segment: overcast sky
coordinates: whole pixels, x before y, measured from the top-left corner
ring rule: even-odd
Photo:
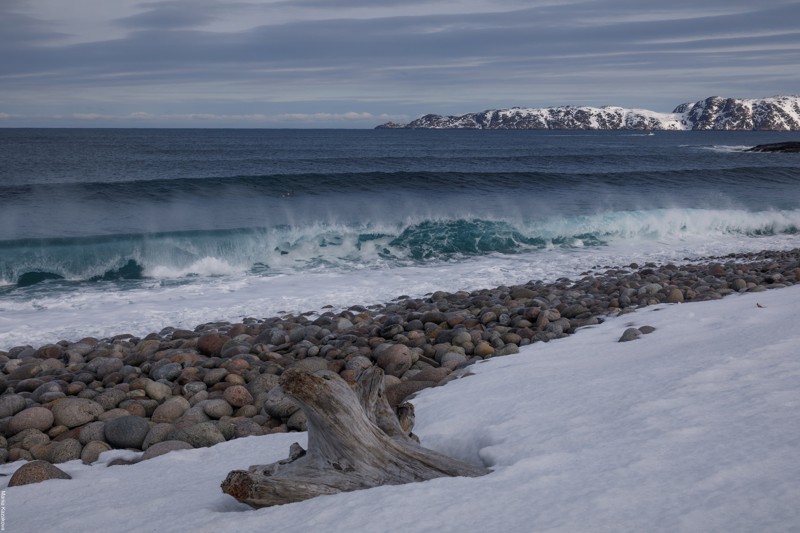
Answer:
[[[457,114],[511,106],[616,105],[668,112],[681,103],[716,95],[746,99],[800,93],[800,0],[159,0],[0,0],[0,126],[351,127],[371,127],[390,120],[406,122],[426,113]]]

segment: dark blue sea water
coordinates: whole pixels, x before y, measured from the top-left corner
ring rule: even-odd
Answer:
[[[93,294],[160,311],[180,322],[179,312],[153,301],[171,291],[170,301],[208,296],[222,285],[234,293],[271,279],[269,292],[282,299],[320,281],[314,276],[336,276],[341,289],[326,298],[348,301],[362,294],[346,289],[369,277],[398,294],[424,288],[412,281],[422,268],[435,286],[452,287],[453,276],[469,287],[516,275],[556,276],[603,261],[641,257],[657,259],[759,248],[797,246],[800,223],[800,155],[744,152],[754,144],[794,140],[794,134],[759,132],[658,132],[654,137],[632,132],[416,130],[256,130],[0,129],[0,340],[4,315],[73,308],[78,300],[91,309]],[[209,296],[207,314],[186,316],[201,319],[213,314],[215,296]],[[287,306],[323,303],[305,296]]]

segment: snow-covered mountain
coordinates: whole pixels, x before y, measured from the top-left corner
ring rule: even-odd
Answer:
[[[490,110],[458,116],[426,115],[407,124],[388,123],[376,127],[382,129],[400,128],[405,129],[427,128],[432,129],[558,129],[603,130],[625,129],[636,130],[753,130],[800,131],[800,96],[795,95],[758,99],[734,99],[715,96],[693,103],[680,104],[672,113],[662,113],[641,109],[629,109],[613,106],[596,107],[580,106],[565,106],[550,108],[517,108]]]

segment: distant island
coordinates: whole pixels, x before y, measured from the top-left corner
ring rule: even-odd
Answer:
[[[800,131],[800,96],[795,95],[756,99],[736,99],[713,96],[694,103],[685,103],[678,106],[670,113],[663,113],[642,109],[630,109],[613,106],[596,107],[580,106],[565,106],[546,108],[513,108],[489,110],[457,116],[447,116],[428,114],[407,124],[388,123],[377,126],[376,129],[527,129],[550,130],[671,130],[675,131],[696,130],[767,131]]]

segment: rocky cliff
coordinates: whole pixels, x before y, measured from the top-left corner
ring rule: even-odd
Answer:
[[[662,113],[641,109],[629,109],[611,106],[600,107],[574,106],[565,106],[550,108],[516,108],[489,110],[458,116],[426,115],[407,124],[388,123],[376,127],[382,129],[552,129],[602,130],[751,130],[800,131],[800,96],[779,96],[761,99],[735,99],[715,96],[693,103],[685,103],[677,106],[672,113]]]

